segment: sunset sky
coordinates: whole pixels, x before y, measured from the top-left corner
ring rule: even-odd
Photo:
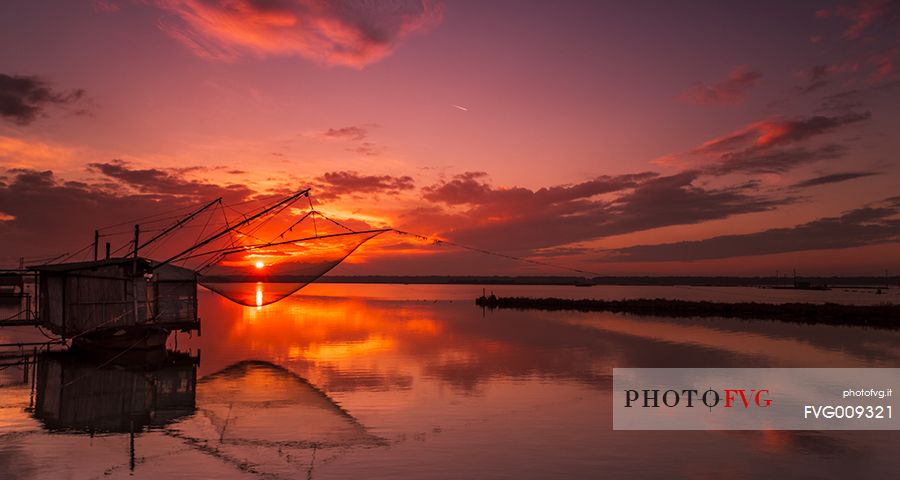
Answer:
[[[144,0],[45,1],[6,0],[0,10],[0,264],[77,250],[92,241],[95,228],[224,196],[229,205],[309,188],[319,209],[360,228],[392,227],[485,249],[604,274],[769,275],[794,269],[807,274],[881,275],[900,266],[900,2],[890,0],[714,2],[488,1]],[[572,273],[445,247],[419,245],[394,234],[378,236],[334,274],[467,274]]]

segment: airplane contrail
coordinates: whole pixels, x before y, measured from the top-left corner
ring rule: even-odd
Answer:
[[[469,109],[463,106],[458,105],[454,104],[453,103],[453,107],[463,111],[469,111]]]

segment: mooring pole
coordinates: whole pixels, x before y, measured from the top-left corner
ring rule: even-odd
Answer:
[[[135,272],[136,274],[137,259],[137,255],[139,247],[140,226],[137,223],[134,227],[134,231],[133,250],[132,255],[135,259],[134,264]]]
[[[138,256],[140,229],[140,225],[135,224],[134,228],[133,261],[132,291],[133,295],[133,315],[135,324],[139,324],[137,292],[137,272]]]
[[[130,420],[130,440],[129,445],[130,443],[129,454],[129,469],[134,472],[135,464],[135,441],[134,424],[134,420]]]
[[[34,363],[32,367],[32,372],[31,379],[29,405],[29,411],[33,411],[35,398],[36,376],[37,371],[38,353],[36,345],[33,349],[32,359]]]
[[[110,242],[106,242],[105,247],[105,258],[108,259],[110,258],[110,252],[111,246]]]
[[[94,235],[93,253],[93,257],[94,261],[97,261],[98,259],[99,237],[100,238],[99,230],[95,230]]]

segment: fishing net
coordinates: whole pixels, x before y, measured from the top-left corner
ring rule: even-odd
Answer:
[[[222,253],[209,265],[202,270],[198,282],[207,288],[237,303],[247,306],[261,306],[276,302],[292,294],[325,274],[365,243],[385,231],[383,230],[371,230],[362,232],[349,232],[322,235],[295,240],[258,245],[241,246]]]

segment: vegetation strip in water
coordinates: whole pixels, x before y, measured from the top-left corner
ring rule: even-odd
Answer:
[[[510,297],[490,296],[476,298],[476,304],[486,308],[593,311],[604,311],[668,317],[727,317],[732,318],[774,320],[796,323],[864,326],[876,328],[895,329],[900,327],[900,305],[887,303],[876,305],[849,305],[830,303],[819,304],[809,303],[783,303],[779,304],[750,302],[735,303],[660,299],[636,299],[614,300]]]

